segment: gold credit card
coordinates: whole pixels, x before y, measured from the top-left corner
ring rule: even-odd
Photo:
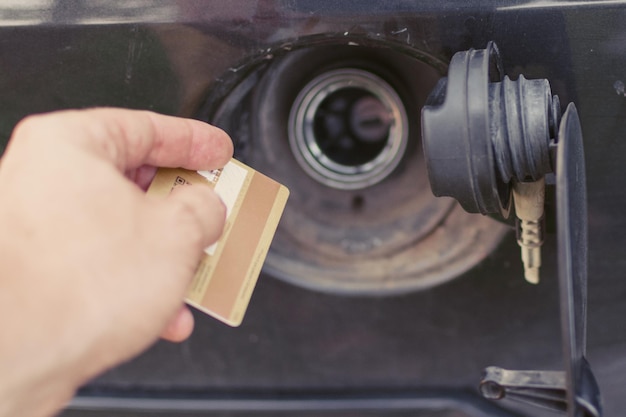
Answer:
[[[183,169],[160,168],[146,193],[159,196],[167,196],[174,187],[201,184],[212,187],[222,199],[227,209],[226,224],[221,238],[214,244],[205,249],[205,254],[199,265],[186,297],[187,303],[229,325],[235,327],[241,324],[289,194],[288,189],[284,186],[236,160],[232,159],[223,169],[209,171],[191,171]]]

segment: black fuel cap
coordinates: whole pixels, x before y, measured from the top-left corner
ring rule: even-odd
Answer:
[[[485,49],[464,51],[455,54],[450,63],[448,77],[441,79],[429,97],[422,111],[422,139],[431,188],[435,196],[450,196],[456,199],[467,212],[487,214],[499,214],[508,219],[511,199],[511,180],[534,181],[554,170],[550,155],[550,143],[555,141],[560,112],[558,97],[553,97],[547,79],[528,80],[522,76],[513,81],[504,75],[497,46],[491,41]]]

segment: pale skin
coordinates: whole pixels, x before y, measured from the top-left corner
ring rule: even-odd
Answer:
[[[219,197],[208,187],[180,187],[165,200],[147,196],[144,191],[159,166],[195,169],[215,169],[225,165],[233,153],[231,140],[223,131],[201,122],[147,112],[116,109],[93,109],[59,112],[25,118],[15,129],[0,164],[0,315],[2,326],[0,341],[0,416],[52,416],[69,401],[78,387],[100,373],[140,353],[161,337],[171,341],[184,341],[193,331],[193,317],[183,303],[184,294],[205,247],[217,240],[224,226],[225,209]]]

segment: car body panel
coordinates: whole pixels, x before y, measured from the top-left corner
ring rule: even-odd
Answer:
[[[244,75],[305,43],[370,42],[385,48],[414,49],[431,57],[443,74],[453,53],[473,47],[482,49],[489,40],[497,41],[510,77],[547,78],[563,103],[575,102],[580,114],[586,152],[589,228],[588,356],[600,384],[607,416],[618,416],[626,406],[626,330],[622,322],[626,314],[626,235],[626,178],[623,167],[626,160],[626,52],[626,2],[507,1],[503,2],[459,1],[393,1],[382,4],[374,1],[135,1],[122,5],[106,0],[66,2],[40,0],[0,4],[0,148],[5,146],[15,122],[29,114],[67,108],[114,106],[143,109],[196,118],[209,99],[225,98]],[[474,396],[482,368],[489,365],[526,369],[562,369],[555,235],[546,237],[541,284],[532,287],[523,281],[518,249],[510,233],[480,264],[455,280],[427,290],[385,297],[332,295],[300,288],[262,275],[243,326],[235,331],[198,314],[195,334],[180,346],[161,342],[135,360],[109,372],[87,385],[80,394],[85,397],[198,398],[252,398],[256,395],[277,397],[316,392],[327,398],[354,393],[386,397],[409,392],[425,396],[439,389],[451,398],[467,392]],[[533,412],[522,407],[522,416]]]

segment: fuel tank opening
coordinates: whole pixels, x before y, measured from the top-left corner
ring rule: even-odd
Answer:
[[[396,168],[406,150],[408,138],[408,117],[402,101],[396,92],[386,81],[370,72],[354,68],[343,68],[326,72],[316,77],[304,86],[291,107],[288,129],[289,140],[293,154],[304,171],[314,179],[333,188],[344,189],[360,189],[379,182]]]

